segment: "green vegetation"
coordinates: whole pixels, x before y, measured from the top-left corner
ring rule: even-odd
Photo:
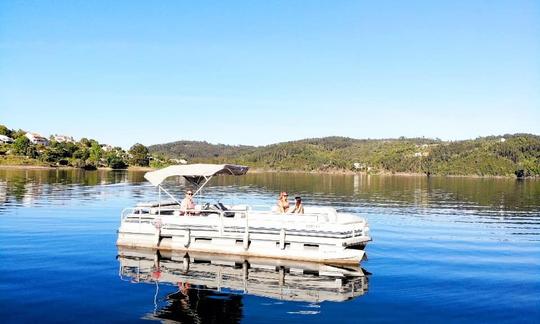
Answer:
[[[5,165],[14,166],[12,165],[21,166],[38,166],[45,167],[49,166],[49,165],[38,160],[30,158],[23,156],[1,155],[0,156],[0,165]]]
[[[236,146],[220,144],[213,144],[203,141],[178,141],[172,143],[153,145],[149,147],[150,153],[161,153],[161,158],[184,159],[188,160],[199,159],[209,159],[221,157],[225,158],[237,156],[240,154],[251,152],[254,148],[253,146]]]
[[[130,161],[132,165],[141,166],[149,166],[149,153],[148,148],[141,144],[137,143],[131,147],[129,151],[129,155],[131,156]]]
[[[26,132],[22,130],[11,130],[4,125],[0,125],[0,135],[5,135],[15,140],[10,144],[0,144],[0,165],[55,166],[68,166],[90,170],[94,170],[100,167],[109,167],[113,169],[124,169],[128,167],[130,158],[129,154],[119,147],[112,148],[106,145],[101,145],[96,140],[83,138],[78,142],[58,142],[52,137],[47,145],[34,144],[25,136]],[[141,161],[148,160],[148,155],[144,156],[145,147],[139,144],[142,147],[137,147],[138,151],[137,161]],[[132,164],[135,165],[144,165],[142,164]]]
[[[4,125],[0,125],[0,135],[11,136],[11,130],[10,130]]]
[[[287,142],[260,147],[246,146],[213,145],[205,142],[194,142],[186,141],[150,146],[149,151],[154,155],[158,155],[165,159],[185,158],[191,163],[197,162],[220,163],[238,163],[264,169],[279,170],[323,171],[342,171],[346,170],[376,173],[417,173],[435,175],[521,176],[540,176],[540,136],[528,134],[515,134],[511,135],[483,137],[472,140],[449,142],[437,139],[417,138],[408,138],[373,140],[362,140],[340,137],[330,137]]]
[[[47,146],[32,144],[23,130],[12,130],[0,124],[0,135],[10,136],[15,141],[10,144],[0,144],[0,164],[11,165],[68,166],[87,169],[95,169],[99,167],[109,167],[115,169],[123,169],[129,166],[137,166],[159,168],[169,165],[183,163],[185,159],[190,163],[235,163],[268,170],[315,171],[349,171],[375,173],[412,173],[434,175],[516,176],[521,177],[540,176],[540,136],[528,134],[509,134],[501,136],[481,137],[473,140],[455,141],[443,141],[438,139],[418,138],[378,139],[355,139],[343,137],[330,137],[299,140],[258,147],[252,146],[236,146],[193,141],[181,141],[147,147],[138,143],[133,145],[127,153],[122,148],[103,145],[94,140],[83,138],[78,142],[58,142],[52,138]]]

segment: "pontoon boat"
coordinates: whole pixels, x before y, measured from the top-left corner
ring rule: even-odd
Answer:
[[[337,212],[333,207],[306,206],[304,214],[279,214],[275,207],[264,210],[257,210],[245,205],[226,205],[219,203],[198,205],[187,213],[180,211],[180,202],[162,185],[168,177],[183,177],[197,188],[194,194],[199,194],[203,188],[214,176],[223,175],[241,176],[248,172],[248,167],[236,165],[192,164],[172,166],[146,173],[145,178],[158,189],[159,202],[140,203],[136,206],[122,210],[117,246],[137,248],[151,248],[167,251],[181,251],[236,255],[247,257],[272,258],[316,262],[331,264],[358,264],[365,256],[364,248],[371,239],[368,224],[365,219],[353,214]],[[160,200],[163,194],[167,195],[171,200]]]

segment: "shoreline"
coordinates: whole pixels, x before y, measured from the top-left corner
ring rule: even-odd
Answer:
[[[394,173],[390,172],[371,173],[365,172],[357,172],[349,170],[338,170],[316,171],[292,170],[278,170],[255,168],[250,168],[247,174],[269,173],[309,174],[330,175],[350,175],[373,176],[386,176],[409,177],[428,177],[425,173],[412,173],[398,172]],[[130,166],[126,169],[114,169],[107,167],[101,167],[96,170],[82,170],[84,169],[68,166],[50,166],[28,165],[0,165],[0,170],[81,170],[90,172],[95,171],[122,171],[145,172],[157,170],[157,168],[148,167]],[[519,179],[515,176],[487,175],[430,175],[429,177],[440,178],[440,177],[457,178],[493,179]],[[540,177],[526,177],[525,179],[540,179]]]
[[[10,169],[33,170],[77,170],[90,171],[88,172],[95,171],[149,171],[156,170],[155,168],[147,167],[131,166],[125,169],[113,169],[109,167],[100,167],[95,170],[83,170],[85,169],[69,166],[51,166],[29,165],[7,165],[0,164],[0,169]]]
[[[275,170],[251,168],[247,173],[288,173],[295,174],[293,173],[316,174],[341,175],[351,175],[374,176],[387,176],[410,177],[431,177],[466,178],[479,178],[477,179],[485,178],[508,179],[517,179],[517,177],[513,175],[512,176],[494,175],[441,175],[433,174],[428,176],[424,173],[391,172],[383,172],[369,173],[364,171],[360,172],[357,172],[349,170],[316,171],[290,170]],[[540,177],[527,177],[523,179],[536,179]]]

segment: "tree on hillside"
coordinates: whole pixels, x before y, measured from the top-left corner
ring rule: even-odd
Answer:
[[[123,157],[125,153],[120,147],[117,147],[112,150],[104,154],[104,157],[108,166],[113,169],[124,169],[128,167],[128,166],[126,162]]]
[[[26,155],[27,151],[31,144],[30,140],[26,137],[23,136],[16,139],[13,144],[13,149],[16,154],[21,155]]]
[[[50,145],[43,150],[40,155],[40,159],[45,162],[51,163],[55,163],[61,165],[66,165],[70,162],[68,160],[73,157],[74,152],[77,150],[77,146],[73,143],[63,142],[58,142],[54,140],[50,140]]]
[[[14,140],[20,137],[22,137],[27,133],[23,130],[20,129],[16,131],[12,130],[11,133],[11,138],[15,139]]]
[[[0,126],[0,135],[4,135],[10,137],[11,137],[11,130],[6,127],[7,126],[1,125]]]
[[[85,138],[81,138],[79,142],[83,147],[85,147],[90,148],[92,144],[92,143],[89,139]]]
[[[130,148],[129,153],[131,157],[130,160],[130,164],[140,166],[148,166],[149,164],[149,152],[147,147],[141,144],[137,143]]]
[[[121,157],[113,155],[107,157],[107,163],[110,168],[115,169],[124,169],[128,167],[128,166]]]
[[[101,146],[96,142],[94,141],[91,146],[89,151],[89,155],[88,162],[93,165],[97,167],[99,166],[100,161],[103,154]]]
[[[12,146],[14,154],[26,156],[32,158],[37,158],[39,155],[38,151],[38,147],[30,142],[30,140],[26,137],[24,136],[16,138]]]
[[[90,155],[89,150],[89,149],[84,146],[80,146],[82,147],[78,147],[73,153],[73,158],[84,161],[88,159]]]

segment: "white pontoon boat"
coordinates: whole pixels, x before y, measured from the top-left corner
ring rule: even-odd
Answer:
[[[236,165],[192,164],[172,166],[145,174],[145,179],[158,188],[159,202],[139,203],[136,207],[123,209],[121,216],[121,223],[118,232],[117,246],[134,248],[139,247],[166,250],[238,255],[248,257],[271,258],[317,262],[331,264],[358,264],[365,256],[364,248],[371,239],[369,235],[369,227],[365,219],[352,214],[339,213],[332,207],[316,207],[306,206],[304,214],[280,214],[274,207],[264,211],[253,209],[245,205],[202,204],[185,214],[180,209],[180,202],[161,185],[169,177],[183,177],[198,188],[193,195],[200,193],[203,187],[216,175],[228,175],[239,176],[247,173],[248,167]],[[163,193],[173,200],[161,201]]]

